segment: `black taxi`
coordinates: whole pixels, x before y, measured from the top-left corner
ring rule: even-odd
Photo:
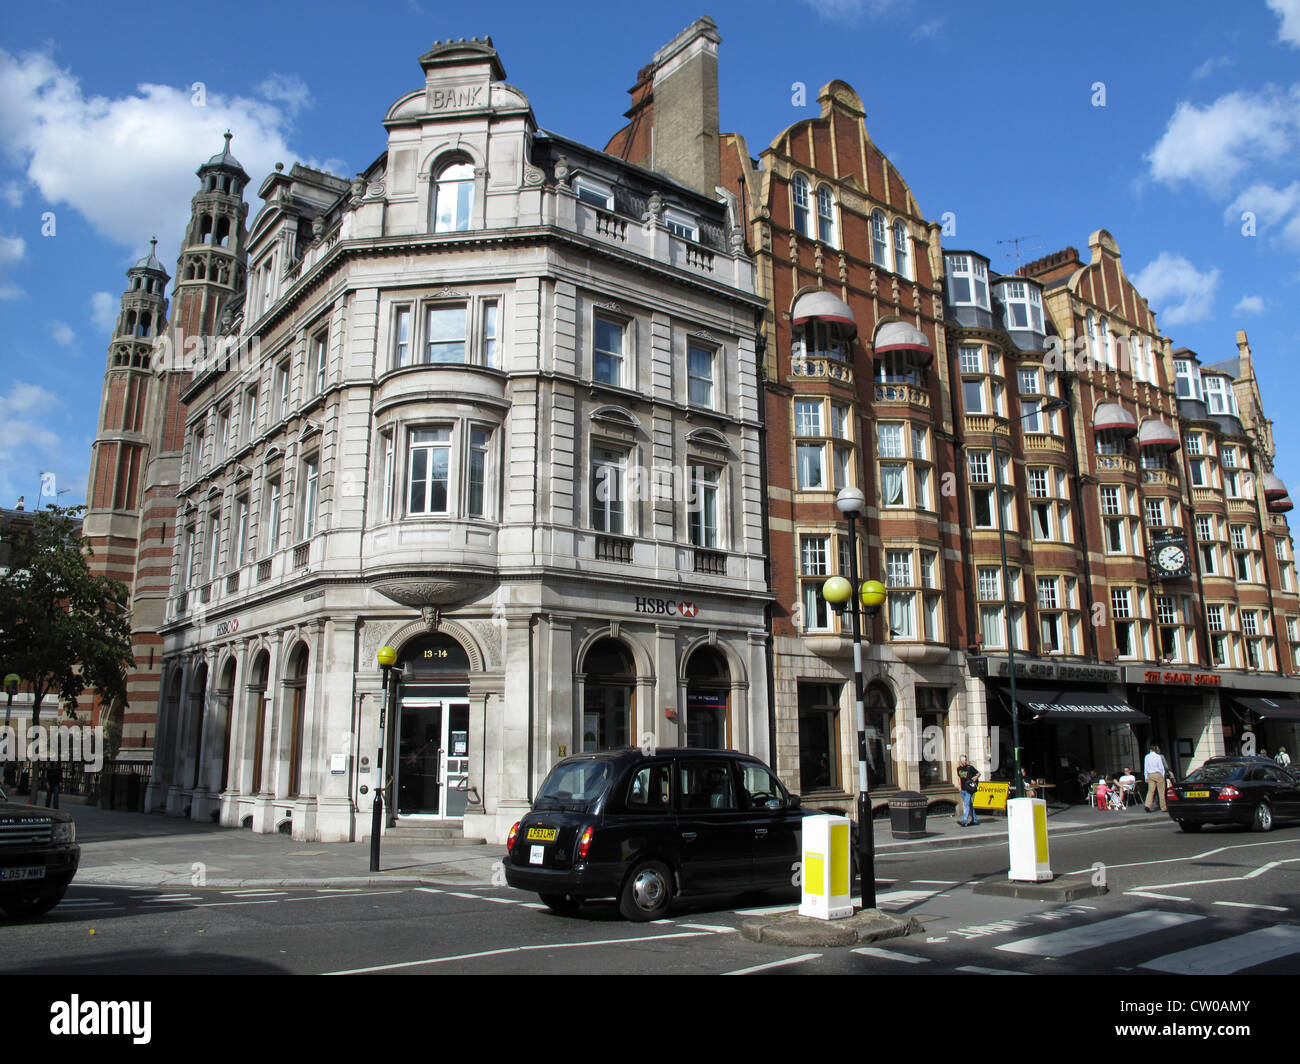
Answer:
[[[585,754],[561,760],[543,782],[528,814],[510,830],[503,870],[510,886],[536,893],[553,911],[572,911],[587,899],[616,898],[624,917],[641,922],[662,917],[675,897],[787,888],[798,883],[802,819],[807,813],[761,760],[738,752],[686,748],[648,751],[632,749]]]

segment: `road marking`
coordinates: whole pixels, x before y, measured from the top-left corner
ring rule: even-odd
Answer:
[[[529,902],[517,903],[522,907],[540,910],[548,908],[548,907],[541,903]]]
[[[899,953],[876,947],[860,947],[850,951],[856,954],[888,960],[899,961],[914,964],[928,963],[931,959]]]
[[[1147,891],[1137,890],[1124,891],[1125,895],[1132,895],[1163,900],[1170,900],[1187,902],[1192,900],[1190,897],[1175,896]]]
[[[1133,913],[1092,923],[1079,927],[1018,940],[997,946],[998,951],[1046,957],[1058,957],[1129,939],[1141,935],[1204,919],[1201,915],[1167,912],[1155,910]]]
[[[1290,911],[1285,907],[1264,904],[1236,902],[1230,901],[1217,900],[1212,904],[1227,906],[1254,909],[1258,909],[1279,912],[1285,912]]]
[[[456,892],[444,892],[449,896],[473,900],[480,900],[481,896],[472,893]]]
[[[1156,958],[1143,963],[1140,967],[1162,972],[1182,974],[1217,975],[1229,974],[1276,959],[1300,953],[1300,927],[1283,924],[1251,932],[1216,942]]]
[[[338,897],[338,895],[325,895],[321,896],[314,896],[292,897],[284,899],[285,903],[299,902],[304,901],[328,900]],[[400,889],[350,893],[349,892],[348,897],[360,897],[380,895],[388,895],[402,893]]]
[[[713,925],[694,923],[683,923],[676,926],[686,928],[719,933],[738,933],[739,929],[732,927],[720,925]]]
[[[1031,973],[974,966],[962,966],[955,969],[955,971],[976,974],[999,975],[1028,975]]]
[[[1208,885],[1243,881],[1253,879],[1284,864],[1300,862],[1300,857],[1269,862],[1242,875],[1159,884],[1145,885],[1135,890],[1160,889],[1198,885]]]
[[[750,916],[768,915],[793,911],[800,907],[797,905],[782,905],[778,906],[773,906],[732,911],[737,915]]]
[[[363,888],[317,888],[317,893],[350,893],[359,891]]]
[[[624,945],[641,942],[657,941],[704,936],[707,932],[692,931],[671,934],[575,942],[564,942],[508,947],[474,953],[381,965],[364,968],[323,973],[327,975],[351,975],[394,970],[524,952],[611,945]]]
[[[1263,846],[1294,845],[1295,839],[1277,840],[1245,843],[1218,847],[1199,853],[1173,858],[1117,864],[1107,863],[1107,869],[1141,867],[1172,863],[1179,863],[1199,860],[1238,849]],[[1075,875],[1092,874],[1095,869],[1091,866],[1085,869],[1063,873],[1065,875]]]
[[[915,890],[902,890],[883,893],[877,896],[877,908],[889,910],[903,909],[930,899],[940,892],[936,890],[921,891]]]
[[[254,890],[234,890],[221,892],[226,895],[231,895],[239,897],[257,897],[284,896],[289,893],[285,891]]]
[[[143,904],[186,903],[202,902],[202,899],[196,896],[175,896],[173,897],[159,897],[145,900]]]
[[[959,885],[959,881],[950,881],[930,880],[918,879],[910,881],[918,884],[927,885],[950,886],[955,886]]]
[[[256,905],[277,904],[280,902],[276,899],[257,900],[251,899],[250,900],[222,902],[200,903],[193,907],[220,907],[246,905]]]
[[[136,900],[160,901],[165,900],[201,900],[198,895],[188,894],[181,894],[165,895],[151,894],[149,895],[134,895],[129,897]]]
[[[806,954],[792,958],[725,973],[725,975],[744,975],[786,966],[802,963],[806,961],[819,958],[822,954]]]

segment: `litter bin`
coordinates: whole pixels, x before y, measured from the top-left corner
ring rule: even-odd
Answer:
[[[890,798],[889,803],[892,836],[896,839],[922,838],[926,836],[926,819],[927,799],[917,792],[903,791]]]

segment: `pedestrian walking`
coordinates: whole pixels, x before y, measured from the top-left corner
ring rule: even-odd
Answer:
[[[1148,784],[1145,808],[1148,813],[1152,811],[1155,798],[1158,792],[1161,811],[1167,813],[1166,796],[1167,783],[1174,781],[1158,745],[1153,744],[1144,761],[1144,773]]]
[[[973,807],[973,798],[977,788],[980,772],[968,763],[967,755],[962,754],[959,760],[958,775],[961,782],[962,815],[958,822],[960,826],[968,826],[978,824]]]
[[[58,803],[61,784],[61,764],[57,761],[52,763],[46,768],[45,778],[47,793],[46,806],[53,809],[58,809]]]
[[[1288,768],[1291,763],[1291,760],[1287,752],[1285,747],[1280,747],[1278,753],[1275,758],[1275,762],[1281,767]]]

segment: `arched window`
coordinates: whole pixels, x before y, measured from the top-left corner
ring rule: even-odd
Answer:
[[[230,219],[226,217],[222,217],[218,219],[216,230],[215,245],[219,247],[227,247],[229,244],[230,230]]]
[[[610,638],[604,638],[597,641],[586,654],[583,664],[584,682],[583,752],[622,748],[631,745],[633,738],[635,703],[635,667],[630,654],[621,643]]]
[[[713,647],[701,647],[692,654],[686,669],[686,709],[687,747],[719,749],[726,749],[730,685],[730,674],[725,658]]]
[[[266,716],[267,704],[266,691],[269,667],[269,653],[263,649],[254,660],[252,672],[253,679],[250,685],[250,695],[255,723],[253,738],[253,766],[251,784],[251,794],[258,794],[262,791],[263,750],[266,732]]]
[[[810,189],[808,180],[802,173],[796,173],[792,181],[793,217],[794,227],[799,234],[806,236],[810,235],[809,193]]]
[[[217,697],[217,708],[220,716],[221,768],[219,780],[219,791],[224,792],[230,787],[229,773],[230,763],[231,729],[236,687],[236,662],[231,658],[223,669]]]
[[[208,667],[206,663],[201,665],[194,675],[194,686],[190,694],[191,701],[192,751],[194,766],[191,787],[196,788],[200,785],[202,766],[203,740],[206,709],[206,690],[208,679]]]
[[[446,165],[438,173],[434,187],[434,200],[432,214],[434,232],[452,232],[469,230],[473,208],[474,186],[474,168],[470,163],[461,161]]]
[[[818,238],[823,242],[832,246],[836,245],[836,232],[833,195],[830,186],[826,184],[822,184],[817,191],[818,225]]]
[[[301,785],[301,767],[305,721],[305,692],[308,672],[309,652],[305,645],[299,644],[285,685],[289,703],[289,779],[287,797],[298,797]]]
[[[887,221],[883,211],[877,210],[872,214],[872,237],[873,259],[874,264],[884,269],[892,269],[889,253],[889,231]]]
[[[910,237],[905,222],[901,219],[894,221],[893,232],[896,267],[896,272],[907,279],[912,279],[910,244]]]

